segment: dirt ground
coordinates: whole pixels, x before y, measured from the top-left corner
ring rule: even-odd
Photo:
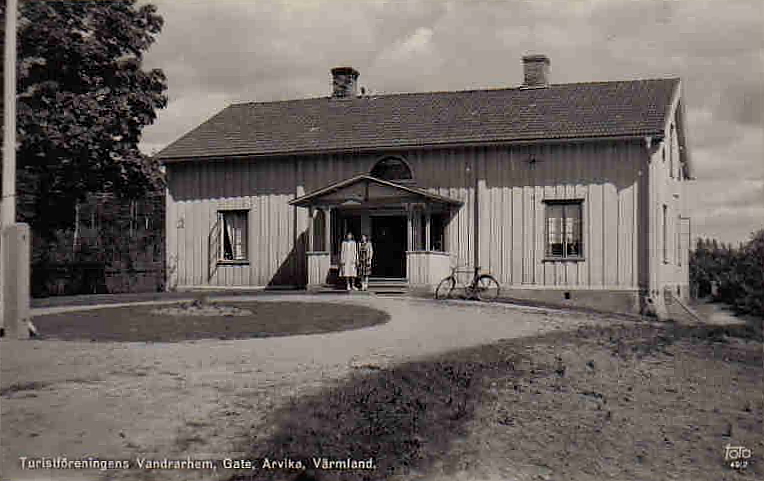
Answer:
[[[274,429],[267,416],[285,404],[319,392],[367,365],[380,368],[406,360],[508,338],[526,337],[601,322],[601,318],[552,310],[482,305],[459,302],[440,303],[426,300],[342,296],[330,302],[367,306],[385,311],[392,317],[389,322],[371,327],[334,333],[233,340],[214,339],[169,343],[64,341],[52,340],[12,341],[5,339],[0,342],[2,421],[2,479],[91,480],[100,479],[165,480],[226,479],[231,473],[205,470],[167,471],[131,469],[126,471],[20,470],[18,456],[115,459],[135,461],[138,456],[155,459],[218,459],[247,456],[247,440],[257,433]],[[324,302],[327,297],[262,295],[252,301]],[[61,314],[61,309],[46,306],[42,312]],[[248,301],[242,295],[223,301]]]
[[[602,480],[635,481],[672,480],[694,481],[759,480],[764,473],[762,341],[747,339],[752,330],[637,322],[507,340],[396,365],[385,369],[361,371],[333,387],[298,399],[268,416],[270,432],[253,432],[249,456],[258,460],[268,456],[306,460],[307,469],[300,481],[451,481],[501,480],[514,481],[579,481]],[[316,456],[375,460],[374,471],[312,469],[309,461]],[[294,480],[294,472],[263,470],[235,475],[235,481]],[[745,448],[752,454],[745,469],[733,469],[725,459],[726,446]]]
[[[466,435],[454,442],[447,455],[417,475],[400,476],[400,480],[559,480],[563,481],[606,480],[643,481],[653,480],[720,481],[764,479],[764,378],[762,342],[726,336],[701,328],[670,327],[637,325],[605,329],[583,329],[573,334],[547,336],[521,348],[506,346],[503,356],[515,351],[523,355],[511,373],[489,375],[483,380],[473,416],[466,428]],[[724,453],[727,445],[749,448],[753,454],[744,469],[732,469]]]
[[[738,328],[678,326],[583,313],[458,302],[366,298],[335,301],[366,305],[389,312],[390,322],[365,329],[319,335],[222,341],[214,340],[168,343],[49,341],[2,342],[2,479],[229,480],[236,474],[230,470],[18,471],[17,456],[96,456],[102,459],[224,459],[309,459],[313,456],[375,458],[375,471],[316,471],[302,480],[479,481],[688,480],[739,481],[764,479],[762,340],[745,339]],[[749,448],[753,454],[746,469],[734,470],[724,460],[726,445]],[[234,479],[293,480],[298,471],[251,471]]]

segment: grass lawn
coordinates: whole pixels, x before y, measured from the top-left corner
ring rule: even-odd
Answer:
[[[506,341],[383,369],[366,367],[338,386],[308,398],[297,398],[271,416],[272,430],[253,434],[246,448],[252,458],[302,460],[305,471],[261,470],[233,475],[232,480],[369,480],[442,479],[583,480],[764,480],[764,442],[761,437],[764,410],[761,339],[747,327],[690,327],[637,323],[609,328],[586,327],[577,331]],[[375,470],[313,470],[313,458],[373,460]],[[746,470],[733,470],[724,460],[725,445],[751,448],[753,456]]]
[[[227,302],[226,304],[251,311],[252,315],[231,317],[221,316],[181,316],[159,315],[152,313],[159,306],[147,305],[127,307],[101,308],[93,310],[36,316],[34,321],[43,339],[106,341],[129,341],[170,342],[205,339],[236,339],[323,333],[368,327],[389,321],[389,316],[385,312],[364,306],[311,302],[265,302],[255,301],[251,302]]]

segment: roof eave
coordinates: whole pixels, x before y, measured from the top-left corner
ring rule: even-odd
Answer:
[[[163,164],[180,163],[203,160],[208,161],[248,158],[267,158],[297,156],[307,156],[327,154],[356,153],[381,152],[408,150],[420,150],[436,148],[449,148],[518,145],[552,144],[578,143],[612,141],[625,141],[640,140],[648,136],[655,138],[663,138],[663,132],[653,131],[644,131],[639,133],[615,135],[570,137],[557,137],[553,138],[545,137],[523,139],[460,141],[431,142],[424,144],[415,143],[364,147],[357,147],[326,149],[311,149],[263,152],[246,152],[230,154],[218,154],[187,156],[177,156],[167,157],[155,156],[155,158]]]

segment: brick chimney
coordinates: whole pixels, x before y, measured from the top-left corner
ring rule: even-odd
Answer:
[[[530,88],[536,88],[547,87],[549,84],[549,79],[550,61],[548,57],[544,55],[527,55],[522,57],[524,68],[524,80],[523,87]]]
[[[352,98],[357,96],[357,80],[359,76],[359,72],[351,67],[336,67],[330,70],[333,78],[333,89],[332,98]]]

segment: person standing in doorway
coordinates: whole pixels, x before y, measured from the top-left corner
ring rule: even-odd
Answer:
[[[373,253],[373,247],[367,235],[362,234],[360,243],[358,245],[359,260],[358,265],[358,275],[361,281],[361,291],[368,291],[368,281],[371,273]]]
[[[358,246],[351,232],[348,232],[341,245],[340,268],[340,276],[346,278],[346,287],[348,291],[357,290],[355,286],[355,282],[357,274],[358,258]]]

